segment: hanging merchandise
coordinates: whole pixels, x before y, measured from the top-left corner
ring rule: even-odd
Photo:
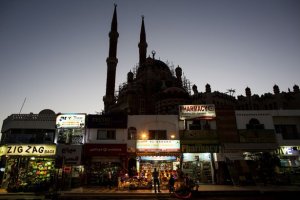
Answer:
[[[54,158],[50,158],[20,157],[8,157],[7,161],[3,184],[2,187],[7,188],[7,191],[12,192],[27,192],[44,191],[48,190],[53,182],[52,180],[54,175]]]

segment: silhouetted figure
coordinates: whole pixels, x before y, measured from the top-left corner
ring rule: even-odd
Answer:
[[[110,190],[112,187],[112,172],[110,169],[108,172],[108,186]]]
[[[156,169],[155,167],[152,175],[154,183],[155,194],[157,191],[158,188],[158,192],[161,192],[160,189],[159,174],[159,173]]]
[[[185,174],[184,179],[184,185],[187,187],[189,187],[190,178],[189,178],[188,174]]]
[[[175,181],[174,177],[171,173],[169,181],[169,193],[174,192],[174,189]]]

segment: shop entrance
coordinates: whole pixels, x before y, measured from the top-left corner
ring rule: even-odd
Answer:
[[[151,186],[152,186],[152,173],[155,167],[159,172],[159,176],[161,189],[168,189],[168,181],[171,175],[173,175],[176,180],[178,177],[177,170],[179,169],[180,163],[177,159],[176,156],[141,156],[141,159],[139,163],[139,175],[142,179],[147,181],[146,185]]]
[[[200,183],[212,184],[213,182],[213,170],[211,158],[211,154],[209,153],[184,153],[183,155],[182,168],[182,172],[192,178],[195,182]]]
[[[118,177],[122,169],[121,164],[120,162],[92,162],[90,166],[87,166],[87,184],[93,186],[98,186],[96,185],[104,186],[108,186],[109,182],[109,172],[110,172],[112,177],[112,181],[114,185],[117,185]]]
[[[128,162],[128,173],[129,177],[131,177],[137,175],[136,160],[135,158],[130,158]]]

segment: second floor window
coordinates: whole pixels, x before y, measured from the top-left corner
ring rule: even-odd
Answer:
[[[149,130],[149,140],[166,140],[167,138],[167,131],[165,130]]]
[[[114,130],[97,130],[97,140],[115,140],[116,138],[116,131]]]
[[[248,124],[246,124],[246,129],[251,130],[258,130],[258,129],[260,130],[265,129],[264,126],[264,124],[261,124],[258,119],[254,118],[252,118],[250,119]]]
[[[290,139],[300,139],[300,133],[298,133],[297,126],[295,125],[291,125],[284,124],[280,125],[275,125],[275,129],[276,133],[281,134],[283,139],[289,140]]]
[[[129,128],[128,129],[128,140],[136,140],[137,136],[137,131],[135,127],[131,127]]]

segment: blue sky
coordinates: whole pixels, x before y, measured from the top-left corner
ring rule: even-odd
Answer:
[[[116,91],[120,84],[126,81],[127,74],[138,62],[138,46],[141,21],[141,16],[144,15],[149,55],[155,49],[157,58],[172,65],[181,67],[185,76],[192,84],[196,84],[199,92],[203,92],[207,83],[211,85],[212,91],[227,92],[228,89],[236,89],[234,96],[245,95],[245,88],[250,87],[253,94],[259,95],[273,91],[274,84],[278,85],[281,91],[289,91],[295,84],[299,85],[300,64],[300,1],[294,0],[150,0],[0,0],[0,117],[1,123],[9,114],[24,113],[37,113],[44,109],[51,109],[57,112],[76,112],[93,114],[104,109],[102,99],[105,94],[106,74],[109,39],[108,35],[113,12],[113,3],[117,3],[119,41],[117,54],[118,60],[116,80]],[[26,97],[26,101],[21,111],[22,103]]]

